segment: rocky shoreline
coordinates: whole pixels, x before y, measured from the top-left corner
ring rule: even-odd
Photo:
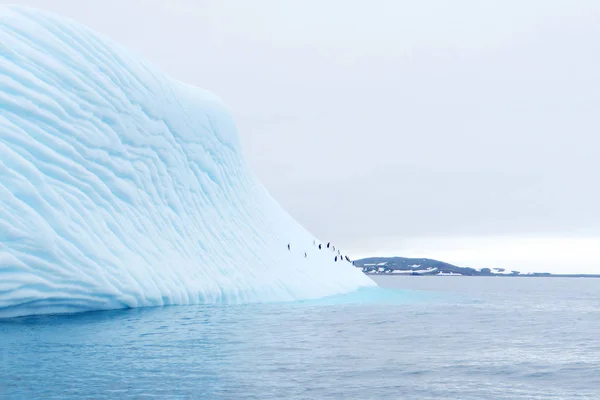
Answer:
[[[424,258],[386,257],[373,257],[357,260],[355,262],[355,266],[362,269],[365,274],[372,275],[417,276],[490,276],[513,277],[559,277],[582,278],[600,278],[600,274],[553,274],[545,272],[533,272],[523,273],[519,271],[502,268],[484,268],[478,269],[458,266],[436,260]]]

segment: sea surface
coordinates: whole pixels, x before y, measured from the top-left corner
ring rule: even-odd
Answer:
[[[215,306],[180,306],[0,320],[0,399],[172,399],[600,399],[600,279],[475,277],[390,277],[373,277],[383,287],[320,300],[292,303]]]

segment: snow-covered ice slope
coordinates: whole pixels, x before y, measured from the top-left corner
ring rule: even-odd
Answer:
[[[32,9],[0,6],[0,317],[45,313],[175,304],[295,300],[342,293],[375,283],[347,262],[334,262],[334,253],[313,246],[313,237],[275,202],[246,166],[231,115],[216,96],[170,78],[122,47],[76,23]]]

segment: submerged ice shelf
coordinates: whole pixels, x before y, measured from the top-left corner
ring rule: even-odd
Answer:
[[[35,314],[178,304],[267,301],[307,299],[348,292],[375,283],[347,262],[334,262],[333,253],[314,247],[312,235],[296,222],[271,197],[244,162],[236,128],[228,110],[215,95],[174,80],[120,46],[74,22],[32,9],[0,5],[0,317]]]

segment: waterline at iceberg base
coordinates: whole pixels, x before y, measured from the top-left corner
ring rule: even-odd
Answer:
[[[287,214],[257,180],[244,161],[237,131],[229,111],[215,95],[172,79],[121,46],[75,22],[29,8],[0,6],[0,317],[50,313],[198,303],[234,303],[309,299],[349,292],[376,284],[347,262],[334,262],[334,253],[313,246],[314,237]]]

